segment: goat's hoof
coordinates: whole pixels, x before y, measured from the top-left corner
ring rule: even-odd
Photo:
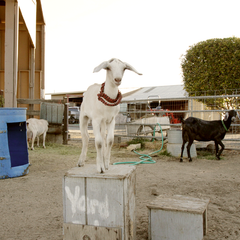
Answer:
[[[183,162],[183,159],[180,159],[180,162]]]
[[[76,166],[80,167],[84,167],[84,164],[82,163],[78,163],[78,165]]]
[[[103,167],[97,167],[97,171],[101,174],[105,172],[105,168]]]
[[[189,159],[189,162],[192,162],[192,159]]]

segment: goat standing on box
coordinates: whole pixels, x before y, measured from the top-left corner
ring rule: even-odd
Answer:
[[[118,89],[118,87],[121,83],[123,75],[125,70],[130,70],[140,75],[143,75],[137,72],[134,68],[127,63],[123,62],[118,59],[113,58],[113,59],[104,62],[95,68],[93,72],[98,72],[102,69],[106,69],[106,81],[102,85],[98,84],[94,84],[89,87],[85,93],[81,107],[80,118],[80,129],[82,137],[82,151],[78,162],[78,166],[80,167],[84,166],[85,161],[86,157],[89,138],[88,133],[88,122],[91,118],[95,140],[95,145],[97,152],[96,162],[97,164],[97,170],[99,173],[103,173],[109,168],[110,160],[110,154],[114,139],[115,118],[118,113],[120,109],[119,103],[120,103],[122,96]],[[107,129],[107,135],[105,134]]]
[[[187,148],[187,152],[189,160],[190,163],[192,160],[190,153],[190,149],[192,144],[194,140],[201,141],[213,141],[215,142],[215,146],[216,156],[218,160],[220,160],[220,156],[223,151],[225,146],[222,142],[222,138],[223,139],[231,124],[231,122],[235,120],[236,116],[239,118],[239,114],[235,110],[231,110],[225,114],[224,120],[206,121],[194,117],[190,117],[185,120],[182,121],[182,138],[183,142],[181,150],[181,155],[180,162],[184,161],[183,160],[183,154],[185,143],[188,142]],[[218,145],[222,146],[219,152],[219,147]]]

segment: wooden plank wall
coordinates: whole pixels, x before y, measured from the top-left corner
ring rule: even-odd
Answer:
[[[28,104],[29,106],[30,104],[33,105],[38,105],[40,106],[40,104],[45,102],[46,103],[62,103],[63,105],[63,100],[52,100],[36,99],[17,99],[17,103],[22,106],[26,106],[28,108]],[[40,110],[30,110],[28,109],[27,112],[27,116],[35,116],[39,118],[40,116]],[[40,109],[40,107],[38,108]]]

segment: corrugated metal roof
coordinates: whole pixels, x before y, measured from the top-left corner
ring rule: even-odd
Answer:
[[[125,97],[126,96],[123,96],[123,100],[129,101],[133,100],[148,99],[149,96],[156,98],[170,98],[168,99],[175,98],[186,98],[188,95],[186,91],[184,89],[184,85],[169,85],[167,86],[162,86],[148,87],[144,87]]]

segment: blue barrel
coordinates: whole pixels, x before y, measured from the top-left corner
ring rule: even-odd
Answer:
[[[0,179],[16,177],[22,176],[28,173],[29,164],[28,155],[26,127],[26,108],[0,108]]]

